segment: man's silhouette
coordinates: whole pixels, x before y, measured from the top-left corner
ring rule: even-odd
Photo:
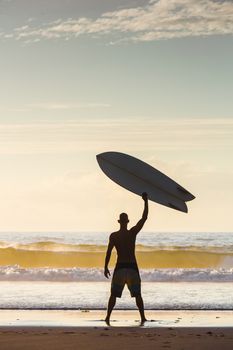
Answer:
[[[127,226],[129,221],[127,213],[121,213],[118,221],[120,225],[119,231],[113,232],[110,236],[105,261],[105,267],[104,274],[107,279],[111,275],[108,269],[108,265],[111,255],[112,250],[115,246],[117,253],[117,260],[113,275],[111,287],[111,293],[108,304],[107,315],[105,321],[109,325],[111,313],[115,305],[117,296],[120,299],[123,289],[126,283],[132,297],[135,297],[137,306],[139,310],[141,318],[142,325],[146,320],[144,312],[144,306],[141,294],[141,282],[138,268],[135,253],[135,247],[136,237],[142,228],[148,216],[148,200],[147,193],[143,193],[142,197],[144,201],[144,209],[142,217],[135,226],[128,230]]]

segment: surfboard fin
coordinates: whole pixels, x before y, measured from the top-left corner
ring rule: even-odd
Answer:
[[[186,203],[183,204],[185,204],[184,209],[182,209],[169,202],[170,203],[168,203],[171,208],[182,212],[188,213],[188,209]]]

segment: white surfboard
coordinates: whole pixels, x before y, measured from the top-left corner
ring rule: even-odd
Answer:
[[[112,180],[119,185],[134,193],[140,195],[144,192],[147,192],[149,199],[153,201],[171,208],[184,212],[188,212],[187,204],[184,202],[192,200],[196,197],[189,192],[177,183],[161,172],[144,162],[136,158],[126,154],[118,152],[106,152],[97,155],[97,160],[100,167],[105,174]]]

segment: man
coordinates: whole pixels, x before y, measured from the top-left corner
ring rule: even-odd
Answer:
[[[118,221],[120,225],[119,231],[111,233],[105,259],[105,267],[104,274],[107,279],[111,275],[108,269],[108,265],[111,255],[112,250],[115,246],[117,253],[117,260],[113,275],[111,287],[111,293],[108,304],[107,315],[105,321],[109,326],[110,322],[110,316],[116,302],[116,297],[120,298],[122,294],[123,289],[126,283],[132,297],[135,297],[137,306],[139,310],[141,318],[141,324],[143,324],[146,320],[144,312],[144,306],[141,294],[141,282],[138,268],[135,253],[135,247],[136,237],[142,228],[148,216],[148,198],[147,193],[143,193],[142,198],[144,201],[144,209],[142,217],[135,226],[128,230],[127,226],[129,222],[127,213],[121,213]]]

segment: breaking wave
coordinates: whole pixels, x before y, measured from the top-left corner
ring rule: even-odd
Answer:
[[[18,266],[22,268],[101,268],[104,263],[106,248],[104,245],[96,245],[59,243],[52,241],[41,241],[26,244],[18,243],[0,242],[0,266]],[[158,246],[141,245],[137,245],[136,252],[139,266],[144,269],[181,268],[233,268],[233,247],[201,247],[189,246],[185,247],[173,246],[168,246],[164,247]],[[112,258],[109,266],[113,267],[115,263],[116,255],[113,250]]]
[[[91,281],[100,282],[107,281],[103,274],[103,269],[95,268],[27,268],[22,268],[17,265],[13,266],[8,266],[0,267],[0,281],[40,281],[63,282],[86,282]],[[141,279],[145,282],[233,282],[233,268],[225,269],[224,268],[218,269],[200,269],[195,268],[191,269],[141,269]]]

